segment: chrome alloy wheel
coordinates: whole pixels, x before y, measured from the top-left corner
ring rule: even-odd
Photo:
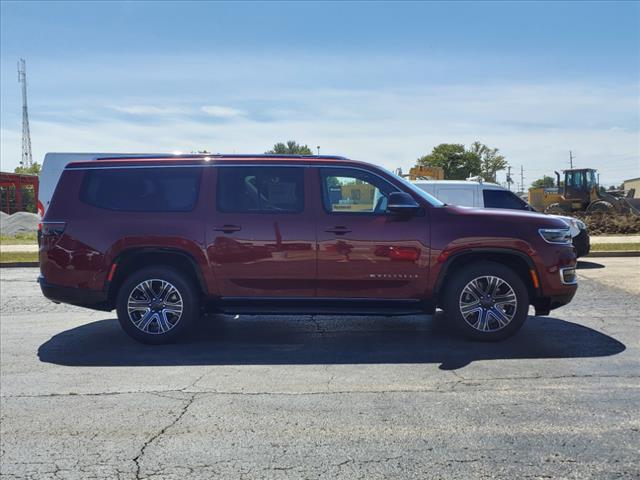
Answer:
[[[465,321],[476,330],[484,332],[492,332],[500,330],[508,325],[515,316],[517,309],[517,299],[513,288],[501,278],[493,276],[481,276],[470,281],[463,289],[459,301],[459,309]]]
[[[130,321],[142,332],[150,334],[163,334],[174,328],[179,322],[183,312],[183,299],[179,292],[174,285],[164,280],[156,279],[150,279],[142,282],[132,289],[127,302],[127,310]]]

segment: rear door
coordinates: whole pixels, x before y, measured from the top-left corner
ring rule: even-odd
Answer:
[[[321,298],[420,299],[424,294],[428,275],[429,253],[429,226],[426,212],[413,216],[404,216],[389,213],[386,208],[388,194],[399,189],[386,179],[372,172],[358,168],[332,167],[319,167],[315,173],[320,185],[317,229],[318,247],[318,277],[317,296]]]
[[[286,297],[313,297],[315,293],[316,240],[314,215],[310,213],[311,204],[308,169],[300,166],[238,165],[221,166],[214,168],[212,182],[215,192],[206,234],[208,257],[223,297],[281,298]]]

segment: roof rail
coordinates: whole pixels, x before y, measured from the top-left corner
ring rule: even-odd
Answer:
[[[326,159],[347,160],[347,157],[332,155],[306,155],[284,154],[240,154],[200,153],[196,154],[159,154],[161,155],[135,154],[124,156],[115,157],[111,156],[98,157],[97,160],[137,159],[158,159],[191,158],[195,159],[207,157],[214,158],[270,158],[315,159]]]

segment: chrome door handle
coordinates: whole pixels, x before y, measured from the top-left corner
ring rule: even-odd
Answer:
[[[224,226],[216,227],[215,226],[214,231],[220,231],[226,233],[231,233],[236,232],[241,230],[241,227],[236,225],[222,225]]]
[[[346,227],[342,226],[337,226],[326,230],[324,230],[328,233],[333,233],[337,235],[340,235],[345,234],[351,232],[351,230]]]

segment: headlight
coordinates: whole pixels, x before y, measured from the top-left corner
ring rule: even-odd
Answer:
[[[541,236],[546,242],[554,244],[560,244],[567,245],[571,244],[572,239],[569,228],[562,228],[560,229],[540,229],[538,230]]]

